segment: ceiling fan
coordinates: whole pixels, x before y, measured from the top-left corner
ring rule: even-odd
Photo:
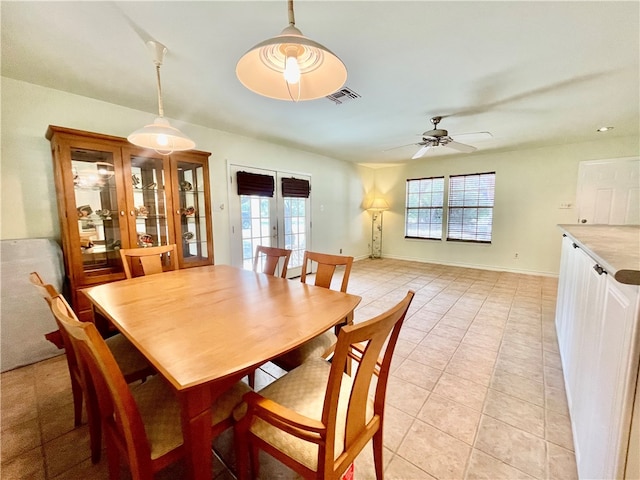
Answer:
[[[455,141],[449,134],[447,130],[439,129],[438,125],[443,118],[440,116],[434,116],[430,120],[434,127],[433,129],[422,133],[422,141],[414,144],[422,147],[412,156],[412,159],[420,158],[425,155],[428,150],[435,147],[446,147],[465,153],[470,153],[478,149],[476,147]],[[480,135],[485,138],[490,138],[491,134],[488,132],[479,132],[472,134],[463,134],[455,137],[458,137],[464,135]]]

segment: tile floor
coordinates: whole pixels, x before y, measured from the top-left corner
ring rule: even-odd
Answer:
[[[570,425],[554,326],[557,279],[545,277],[383,259],[355,261],[348,292],[362,296],[355,322],[367,319],[399,301],[409,289],[417,291],[396,350],[388,389],[385,428],[385,478],[390,479],[577,479]],[[63,355],[32,365],[1,374],[1,479],[107,479],[106,459],[96,466],[89,461],[87,425],[73,430],[70,384]],[[371,449],[367,447],[355,462],[355,480],[374,479]],[[263,479],[293,477],[292,472],[265,457],[261,473]],[[216,451],[233,466],[232,437],[230,430],[215,442]],[[257,375],[258,388],[282,373],[268,363]],[[226,480],[234,477],[216,460],[211,478]],[[163,479],[182,478],[183,470],[179,464],[158,476]],[[124,467],[123,478],[130,478]]]

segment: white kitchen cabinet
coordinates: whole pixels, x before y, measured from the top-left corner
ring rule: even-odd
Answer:
[[[633,410],[638,375],[639,357],[639,286],[619,283],[603,265],[608,266],[604,260],[588,250],[588,246],[575,237],[565,236],[563,242],[556,320],[557,331],[573,431],[577,466],[580,478],[591,479],[625,478],[625,466],[637,463],[638,452],[629,450],[632,416],[640,413]]]

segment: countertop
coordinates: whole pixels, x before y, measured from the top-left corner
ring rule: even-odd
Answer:
[[[640,225],[594,225],[566,224],[559,226],[578,246],[584,250],[613,277],[620,283],[635,285],[640,285]]]

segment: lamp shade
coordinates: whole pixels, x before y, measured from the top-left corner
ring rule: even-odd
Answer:
[[[154,150],[161,154],[169,154],[178,151],[192,150],[195,146],[195,142],[188,137],[179,130],[171,126],[168,120],[163,117],[157,117],[153,123],[135,131],[127,137],[128,141],[137,146]]]
[[[337,56],[324,46],[306,37],[294,25],[289,25],[279,35],[259,43],[252,48],[241,57],[236,66],[236,74],[240,82],[248,89],[263,96],[275,99],[292,101],[317,99],[334,93],[346,83],[347,71],[345,65]],[[285,79],[284,73],[288,58],[292,53],[296,56],[300,74],[299,83],[291,84]]]
[[[375,211],[380,211],[387,210],[390,208],[387,202],[387,201],[382,198],[375,198],[368,209],[366,210]]]

